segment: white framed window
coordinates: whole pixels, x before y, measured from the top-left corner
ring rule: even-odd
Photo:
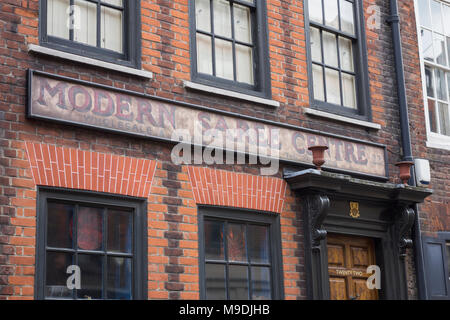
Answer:
[[[424,108],[426,121],[427,135],[427,146],[432,147],[446,149],[450,150],[450,1],[444,0],[415,0],[416,18],[417,23],[421,70],[424,96]]]

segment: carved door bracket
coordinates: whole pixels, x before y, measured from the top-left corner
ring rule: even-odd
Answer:
[[[412,247],[413,242],[410,236],[412,226],[414,225],[415,212],[412,208],[405,206],[399,207],[399,211],[396,217],[395,224],[395,229],[397,244],[399,252],[399,256],[402,258],[406,256],[406,249]]]
[[[304,205],[307,213],[309,230],[309,234],[311,246],[313,250],[320,248],[320,242],[326,238],[327,232],[323,227],[323,222],[327,216],[328,210],[330,206],[330,201],[327,195],[320,194],[310,194],[305,197],[305,201]]]

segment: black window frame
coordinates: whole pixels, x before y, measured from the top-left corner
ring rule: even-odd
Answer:
[[[280,300],[284,299],[284,287],[283,276],[282,255],[281,236],[280,215],[275,213],[267,212],[261,212],[244,209],[228,208],[209,206],[200,206],[198,209],[198,216],[199,234],[198,238],[199,244],[199,268],[200,290],[200,299],[206,300],[205,273],[205,267],[206,263],[205,256],[204,229],[204,220],[209,220],[224,221],[228,223],[234,223],[258,225],[264,225],[269,227],[269,235],[271,279],[271,300]],[[250,290],[250,284],[249,287],[249,299],[251,299]]]
[[[247,1],[237,0],[228,0],[231,4],[235,3],[241,5],[252,8],[252,36],[254,49],[253,54],[254,85],[247,84],[197,72],[197,57],[196,34],[197,33],[195,11],[195,0],[189,0],[189,20],[191,63],[191,78],[193,82],[209,86],[217,87],[223,89],[260,97],[270,99],[272,95],[271,92],[271,86],[269,56],[269,49],[268,45],[269,41],[268,33],[267,12],[267,4],[266,0],[254,0],[254,5]],[[214,69],[214,55],[212,55],[213,71]],[[233,59],[233,65],[236,69],[235,59]],[[212,52],[215,43],[212,40]],[[211,29],[211,34],[216,37]],[[200,32],[203,34],[209,34],[206,32]],[[211,24],[213,18],[211,13]],[[232,22],[232,30],[234,28]],[[235,50],[232,54],[235,55]],[[217,36],[219,38],[226,38]]]
[[[425,286],[423,291],[424,295],[424,298],[431,300],[450,300],[450,272],[449,267],[450,258],[447,247],[450,243],[450,232],[445,231],[443,232],[437,232],[437,236],[433,237],[422,235],[424,254],[424,272]]]
[[[45,298],[45,289],[47,241],[47,205],[49,201],[65,202],[80,205],[86,205],[107,207],[132,209],[134,211],[133,228],[133,239],[134,243],[132,255],[133,257],[132,300],[147,300],[148,267],[147,248],[147,200],[138,198],[113,194],[107,194],[95,192],[60,188],[39,187],[37,197],[37,219],[36,242],[36,262],[35,285],[35,299],[42,300],[73,300],[64,298]]]
[[[362,0],[348,0],[354,4],[354,14],[355,34],[351,35],[347,33],[329,26],[309,20],[309,2],[312,0],[304,0],[304,7],[306,44],[309,99],[311,108],[343,116],[365,121],[372,121],[372,116],[370,100],[370,94],[368,70],[368,64],[364,13]],[[350,108],[324,101],[314,99],[314,89],[312,67],[312,56],[310,42],[310,27],[314,27],[320,30],[328,31],[338,36],[341,35],[348,39],[352,39],[353,46],[352,47],[353,52],[356,94],[356,99],[357,109]],[[322,14],[324,15],[324,10],[323,0],[322,0]],[[326,92],[325,77],[323,78],[325,92]],[[340,57],[338,53],[338,62]],[[341,88],[341,96],[342,94],[342,86]],[[323,51],[323,45],[321,50]]]
[[[450,299],[450,233],[449,231],[445,231],[443,232],[438,232],[438,238],[443,244],[443,253],[444,267],[445,277],[447,285],[447,287],[449,291],[448,295],[448,299]]]
[[[141,0],[124,0],[123,5],[123,53],[116,52],[105,48],[96,47],[78,42],[53,36],[47,34],[47,23],[48,19],[47,12],[47,0],[39,0],[39,37],[40,45],[53,49],[82,56],[137,69],[141,69],[141,17],[140,12],[141,4]],[[97,44],[99,43],[100,33],[98,35],[100,19],[99,14],[100,10],[97,10]],[[105,3],[102,3],[103,6],[114,8],[116,6]],[[88,2],[99,3],[101,0],[87,0]],[[74,0],[70,0],[70,5],[73,5]]]

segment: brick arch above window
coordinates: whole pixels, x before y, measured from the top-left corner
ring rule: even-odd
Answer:
[[[26,147],[33,180],[36,185],[67,188],[109,193],[125,195],[137,197],[148,198],[150,191],[157,163],[156,161],[81,150],[72,148],[60,147],[53,145],[35,143],[27,142]]]
[[[196,203],[201,204],[232,207],[281,213],[283,208],[287,185],[283,179],[265,176],[259,176],[242,173],[237,173],[228,171],[202,167],[188,166],[188,174],[192,187]]]

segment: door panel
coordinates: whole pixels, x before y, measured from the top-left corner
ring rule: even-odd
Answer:
[[[342,268],[345,264],[345,257],[344,253],[345,247],[341,245],[329,245],[328,248],[328,264],[332,266],[337,266],[335,267],[342,266]]]
[[[338,235],[331,234],[327,236],[328,260],[328,267],[330,283],[330,299],[335,300],[345,300],[349,299],[368,300],[378,299],[378,293],[376,289],[367,289],[366,280],[371,275],[366,273],[367,267],[375,264],[375,253],[373,240],[369,238]]]
[[[334,277],[330,277],[330,295],[336,297],[336,300],[348,300],[347,295],[346,286],[347,288],[346,279],[344,278]]]
[[[362,268],[365,270],[369,264],[368,250],[365,248],[350,246],[351,250],[351,255],[352,267],[357,268]]]
[[[367,288],[366,282],[367,278],[359,278],[355,279],[355,277],[353,280],[355,293],[358,300],[374,300],[378,299],[376,294],[375,296],[376,290],[371,290]]]

